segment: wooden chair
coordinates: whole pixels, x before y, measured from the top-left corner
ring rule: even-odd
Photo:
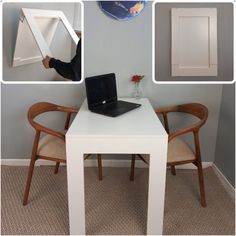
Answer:
[[[31,125],[32,125],[36,132],[33,146],[32,155],[30,163],[24,196],[23,201],[23,205],[26,205],[28,201],[28,197],[32,178],[34,167],[36,160],[41,159],[48,160],[56,162],[54,173],[57,175],[60,163],[66,163],[65,137],[65,134],[54,130],[44,126],[35,121],[35,118],[43,113],[52,111],[63,112],[67,114],[66,121],[64,127],[64,131],[68,130],[72,114],[78,112],[78,109],[70,108],[46,102],[40,102],[33,105],[29,108],[28,115],[28,119]],[[99,180],[102,180],[102,168],[101,155],[97,153],[98,167],[98,172]],[[87,159],[92,154],[87,154],[84,159]],[[41,137],[41,133],[45,133],[46,135]]]
[[[172,175],[176,175],[175,166],[182,164],[193,163],[197,167],[198,173],[199,183],[200,189],[201,205],[206,208],[206,202],[204,185],[204,181],[202,167],[200,147],[199,136],[199,132],[200,128],[204,125],[207,119],[208,115],[208,109],[204,105],[196,103],[190,103],[186,104],[157,109],[154,111],[158,114],[162,114],[164,122],[164,126],[166,131],[169,135],[168,140],[168,145],[167,166],[170,166]],[[183,128],[170,134],[167,114],[171,112],[178,112],[187,113],[199,118],[198,122],[185,128]],[[193,133],[194,139],[195,148],[195,152],[189,147],[187,143],[186,143],[177,137],[190,132]],[[133,154],[132,157],[131,167],[130,180],[133,181],[134,179],[134,171],[136,154]],[[137,154],[138,157],[147,162],[140,154]]]

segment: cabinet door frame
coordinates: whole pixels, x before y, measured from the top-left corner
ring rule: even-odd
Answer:
[[[172,53],[171,64],[171,75],[174,76],[217,76],[217,8],[171,8],[171,32],[172,36],[171,49]],[[181,38],[186,37],[192,37],[189,35],[180,35],[189,30],[180,30],[185,26],[180,19],[189,19],[191,18],[197,20],[206,18],[206,16],[208,20],[204,23],[203,27],[207,27],[208,31],[207,39],[204,39],[204,43],[207,44],[208,50],[203,52],[206,54],[201,56],[208,62],[203,65],[197,65],[193,63],[192,65],[185,65],[181,63],[181,58],[187,55],[188,58],[183,59],[189,63],[190,63],[192,58],[195,56],[188,51],[184,51],[184,48],[181,43]],[[201,23],[199,20],[200,24],[203,24],[203,20]],[[188,48],[192,46],[188,44]],[[187,26],[189,27],[189,22]]]
[[[77,45],[79,41],[79,39],[68,20],[67,19],[62,11],[49,10],[35,9],[22,8],[22,16],[20,20],[19,19],[19,24],[18,31],[15,49],[13,60],[13,66],[17,66],[32,63],[38,61],[47,56],[53,57],[53,55],[50,49],[48,44],[45,39],[38,26],[36,20],[37,16],[39,18],[46,18],[57,19],[58,23],[60,20],[63,24],[68,33],[71,37],[73,42]],[[32,57],[27,58],[21,57],[18,52],[17,49],[23,45],[17,45],[19,44],[18,39],[20,39],[20,37],[24,37],[24,35],[18,35],[18,34],[22,34],[25,33],[20,30],[20,27],[24,28],[23,27],[23,23],[25,27],[29,27],[31,33],[38,47],[42,57],[37,56],[37,57],[32,56]],[[54,34],[55,32],[55,28],[54,26],[53,33]]]

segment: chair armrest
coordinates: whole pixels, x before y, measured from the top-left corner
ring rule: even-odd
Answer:
[[[62,112],[71,113],[78,113],[79,109],[68,107],[60,106],[56,106],[58,107],[57,110]]]
[[[168,142],[169,142],[173,139],[184,134],[191,132],[198,132],[199,128],[200,129],[202,122],[200,121],[195,124],[185,128],[180,129],[170,134],[169,133]]]
[[[158,113],[165,114],[171,112],[177,112],[178,110],[178,106],[168,106],[170,107],[159,108],[155,109],[155,111],[158,115]]]
[[[68,128],[70,119],[72,113],[76,113],[80,110],[79,109],[68,107],[58,105],[46,102],[39,102],[30,107],[29,111],[28,112],[28,119],[30,123],[34,128],[37,131],[42,131],[57,137],[65,141],[65,136],[64,134],[57,131],[51,129],[40,124],[35,121],[34,120],[35,117],[43,113],[48,112],[54,111],[67,113],[66,127]]]
[[[74,113],[78,113],[79,109],[66,107],[60,106],[58,106],[58,111],[65,112],[67,113],[67,116],[66,121],[64,127],[65,130],[68,130],[71,118],[71,114]]]
[[[32,121],[31,124],[37,131],[44,132],[51,135],[59,138],[63,140],[64,142],[65,140],[65,135],[62,133],[51,129],[41,125],[34,121]]]
[[[177,112],[178,110],[178,106],[168,106],[170,107],[160,108],[155,109],[156,114],[162,114],[164,122],[164,126],[167,133],[169,134],[170,132],[169,127],[167,114],[170,112]]]

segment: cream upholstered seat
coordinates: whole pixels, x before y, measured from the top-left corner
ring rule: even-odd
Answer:
[[[196,158],[194,153],[187,143],[178,138],[175,138],[171,140],[168,145],[168,149],[167,162],[170,163],[178,162],[182,161],[195,160]]]
[[[202,167],[200,147],[199,132],[200,128],[204,125],[207,119],[208,115],[208,109],[204,105],[197,103],[188,103],[164,108],[160,108],[155,110],[157,114],[162,114],[164,123],[165,129],[168,134],[168,145],[167,162],[167,166],[170,166],[172,174],[176,176],[175,166],[185,164],[192,163],[197,167],[198,173],[201,201],[201,205],[206,208],[206,203],[205,194],[203,174]],[[199,119],[197,122],[189,126],[182,128],[171,133],[169,129],[168,119],[167,115],[172,112],[185,113],[193,116]],[[137,156],[146,163],[148,163],[146,156],[138,154],[132,154],[131,169],[130,176],[130,180],[133,181],[134,179],[135,157]],[[194,138],[194,152],[189,145],[177,137],[188,133],[192,133]]]
[[[38,149],[38,155],[43,156],[55,158],[59,159],[66,160],[66,154],[65,143],[63,140],[51,135],[48,134],[44,136],[39,140]]]
[[[174,138],[176,139],[171,140],[168,144],[167,163],[172,163],[182,161],[186,161],[195,160],[196,158],[194,153],[189,145],[180,139],[178,138]],[[147,155],[143,154],[142,157],[148,164],[149,162],[149,155]]]
[[[38,148],[37,156],[41,156],[49,157],[57,159],[66,160],[66,151],[65,142],[62,140],[54,136],[48,134],[48,135],[43,136],[39,141]],[[91,156],[89,155],[88,154],[83,156],[87,159],[88,156]]]

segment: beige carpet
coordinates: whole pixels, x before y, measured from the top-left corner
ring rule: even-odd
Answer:
[[[28,206],[22,207],[22,197],[26,179],[27,167],[12,167],[2,166],[1,177],[1,233],[14,235],[17,234],[69,234],[67,198],[66,169],[65,167],[60,168],[58,175],[53,175],[53,167],[36,167],[33,179]],[[96,168],[86,168],[85,172],[86,198],[86,234],[145,234],[146,228],[147,187],[148,179],[148,169],[137,169],[134,183],[130,182],[128,178],[129,172],[129,168],[104,168],[104,181],[98,182]],[[234,235],[235,231],[234,207],[234,203],[225,191],[211,168],[204,170],[206,185],[206,189],[208,208],[202,208],[199,202],[198,187],[196,171],[190,170],[177,170],[177,176],[172,176],[168,170],[167,177],[164,220],[164,234],[206,234],[216,235],[223,234],[229,234]]]

